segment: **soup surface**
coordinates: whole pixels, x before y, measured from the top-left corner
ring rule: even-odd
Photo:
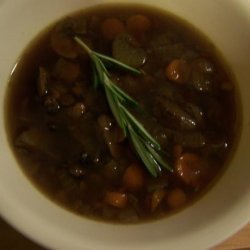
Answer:
[[[124,223],[134,223],[161,218],[184,207],[199,197],[219,174],[229,157],[235,140],[235,129],[238,118],[234,83],[227,72],[213,45],[193,27],[173,16],[154,9],[140,6],[111,6],[92,8],[69,16],[52,25],[39,35],[28,47],[20,58],[10,81],[7,96],[6,120],[11,146],[22,168],[36,186],[51,199],[72,211],[85,216],[100,220]],[[94,87],[93,67],[89,55],[73,38],[77,37],[93,50],[113,58],[140,71],[139,75],[107,64],[108,78],[138,103],[140,110],[128,109],[146,130],[160,145],[165,154],[163,158],[171,168],[163,168],[159,163],[154,175],[145,165],[142,157],[150,154],[146,151],[140,155],[131,138],[119,127],[107,101],[103,86]]]

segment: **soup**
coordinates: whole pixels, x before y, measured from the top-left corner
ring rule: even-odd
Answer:
[[[89,9],[66,17],[49,27],[34,39],[21,56],[11,77],[7,97],[6,117],[9,139],[15,155],[23,170],[33,183],[51,199],[69,210],[87,217],[110,222],[129,223],[137,223],[162,218],[185,207],[199,198],[221,173],[231,154],[234,145],[239,118],[237,107],[237,99],[234,82],[211,42],[194,28],[176,17],[153,8],[131,5],[114,6],[108,5]]]

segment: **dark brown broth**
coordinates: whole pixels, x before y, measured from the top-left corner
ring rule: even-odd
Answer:
[[[88,61],[84,56],[73,61],[80,64],[82,72],[78,80],[85,83],[80,87],[88,87],[83,97],[74,96],[74,102],[87,102],[87,112],[79,119],[74,119],[69,115],[71,106],[62,108],[56,115],[48,114],[44,108],[41,99],[37,94],[36,85],[39,65],[51,69],[59,56],[50,48],[50,36],[53,31],[54,24],[41,33],[28,47],[20,58],[16,68],[10,80],[6,103],[6,119],[8,134],[13,151],[22,168],[36,186],[53,200],[74,212],[96,219],[124,223],[138,222],[161,218],[178,209],[170,208],[167,202],[169,193],[176,189],[182,190],[188,200],[180,207],[184,207],[199,197],[222,170],[229,157],[236,140],[236,127],[239,118],[237,106],[237,98],[234,83],[225,69],[223,62],[209,40],[192,27],[178,18],[154,9],[138,6],[104,6],[83,11],[70,16],[87,20],[88,28],[88,37],[92,42],[94,49],[105,54],[111,55],[110,43],[105,42],[100,31],[99,24],[108,17],[116,17],[124,22],[132,15],[139,13],[149,17],[155,28],[148,32],[146,39],[142,46],[148,52],[148,61],[142,68],[154,81],[135,77],[128,74],[114,72],[115,76],[119,78],[118,84],[141,103],[154,118],[154,121],[145,119],[145,125],[171,154],[169,158],[170,163],[174,165],[176,161],[172,154],[174,146],[182,144],[182,153],[190,153],[198,155],[207,160],[209,167],[209,173],[204,183],[195,187],[185,184],[177,175],[164,170],[158,180],[151,176],[145,169],[141,167],[145,181],[143,189],[136,191],[127,190],[122,184],[123,176],[128,166],[134,163],[142,165],[127,140],[121,144],[126,155],[113,160],[108,150],[97,122],[98,117],[103,114],[111,116],[107,103],[101,89],[94,91],[91,87],[91,80],[90,67]],[[205,58],[214,64],[215,72],[212,79],[214,87],[212,91],[202,93],[190,87],[173,83],[167,80],[164,74],[164,67],[174,59],[180,57],[190,62],[198,58]],[[205,118],[201,125],[194,131],[188,132],[177,124],[176,120],[164,112],[152,97],[159,96],[165,91],[168,96],[171,89],[170,99],[177,94],[178,104],[182,109],[189,102],[205,110]],[[117,208],[106,204],[103,200],[105,190],[125,192],[128,197],[128,204],[123,208]],[[43,141],[39,150],[35,150],[20,143],[20,135],[34,127],[36,142]],[[157,52],[160,46],[152,49],[153,39],[162,33],[167,36],[170,41],[168,53],[159,59],[162,54]],[[186,143],[186,135],[193,132],[201,133],[206,139],[206,146],[193,145],[194,137]],[[163,190],[165,197],[153,212],[151,208],[153,192]],[[85,172],[83,177],[71,176],[76,166]],[[83,164],[81,161],[81,154],[87,152],[89,157]],[[226,83],[230,83],[229,90],[225,90],[220,86]],[[66,86],[66,92],[72,94],[71,86]],[[36,136],[37,131],[43,132]]]

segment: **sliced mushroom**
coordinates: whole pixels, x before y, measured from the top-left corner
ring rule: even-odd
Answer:
[[[94,116],[89,112],[86,112],[85,114],[81,116],[81,119],[78,119],[74,126],[70,126],[69,129],[70,132],[77,142],[81,144],[84,151],[88,155],[90,160],[96,164],[98,164],[102,163],[103,158],[103,154],[106,150],[105,143],[104,139],[100,135],[97,129],[96,124],[96,120]],[[81,112],[78,113],[81,114]]]
[[[192,132],[188,133],[174,132],[173,134],[174,142],[181,145],[181,146],[191,148],[200,148],[205,146],[207,142],[205,136],[200,132]]]
[[[98,118],[98,123],[100,127],[104,138],[109,149],[111,155],[116,159],[121,157],[125,155],[126,153],[126,151],[124,147],[124,146],[118,142],[123,140],[122,135],[117,134],[117,131],[113,124],[114,123],[112,119],[109,116],[105,115],[100,115]]]
[[[81,73],[79,64],[72,62],[63,58],[60,58],[56,63],[54,67],[53,73],[56,78],[66,83],[72,83],[75,81],[76,81],[80,74]]]
[[[192,103],[187,103],[186,101],[183,105],[184,108],[186,112],[190,114],[191,116],[195,118],[195,120],[199,123],[201,123],[203,119],[204,113],[202,109],[196,105]]]
[[[154,131],[156,139],[163,145],[170,146],[168,142],[173,142],[181,147],[194,148],[201,148],[207,145],[207,139],[201,132],[197,131],[177,131],[172,129],[166,128],[158,128],[160,129]]]
[[[157,190],[155,190],[152,195],[151,202],[151,211],[154,212],[159,206],[163,200],[165,196],[166,193],[165,190],[161,189]]]
[[[213,83],[212,78],[214,71],[215,71],[214,66],[210,61],[204,58],[198,58],[192,62],[192,70],[190,80],[190,84],[197,90],[201,92],[208,92],[212,91],[213,87]]]
[[[191,78],[190,83],[194,89],[195,89],[201,92],[210,92],[212,90],[213,84],[209,76],[198,70],[192,70],[191,74]]]
[[[54,159],[60,159],[61,155],[59,150],[57,146],[53,143],[52,135],[45,130],[36,128],[35,128],[24,130],[20,135],[19,134],[15,140],[15,145],[18,147],[25,148],[31,151],[31,152],[38,151]]]
[[[169,115],[179,123],[180,127],[181,127],[184,129],[193,129],[197,127],[197,123],[195,119],[181,108],[178,104],[165,98],[159,97],[157,97],[156,102],[157,100],[158,107],[162,110],[163,114],[167,114]]]
[[[196,59],[192,62],[193,69],[194,68],[195,68],[200,71],[206,74],[213,74],[215,72],[215,68],[213,64],[208,59],[204,58],[198,58]]]
[[[57,113],[60,109],[61,108],[59,103],[55,97],[51,96],[46,96],[44,102],[44,106],[47,112],[52,115]]]
[[[37,87],[38,95],[41,97],[45,96],[48,92],[48,87],[49,75],[47,71],[43,67],[39,67],[39,73],[37,83]]]

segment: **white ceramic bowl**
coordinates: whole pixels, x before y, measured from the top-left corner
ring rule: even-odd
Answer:
[[[136,2],[148,4],[173,12],[192,23],[210,37],[222,53],[235,74],[241,94],[243,111],[243,127],[239,145],[228,169],[218,183],[199,201],[185,210],[168,218],[147,224],[123,226],[100,223],[79,217],[65,210],[54,204],[38,191],[34,187],[24,175],[18,166],[10,150],[6,136],[3,113],[5,92],[11,71],[18,57],[29,42],[42,29],[56,19],[68,13],[92,5],[109,2],[114,2],[109,0],[45,0],[41,1],[29,0],[8,0],[0,2],[0,108],[0,214],[10,223],[24,234],[48,248],[72,250],[83,249],[115,250],[124,249],[159,249],[206,249],[224,239],[239,229],[250,220],[250,160],[249,156],[250,136],[250,0],[219,0],[215,1],[201,0],[136,0]]]

